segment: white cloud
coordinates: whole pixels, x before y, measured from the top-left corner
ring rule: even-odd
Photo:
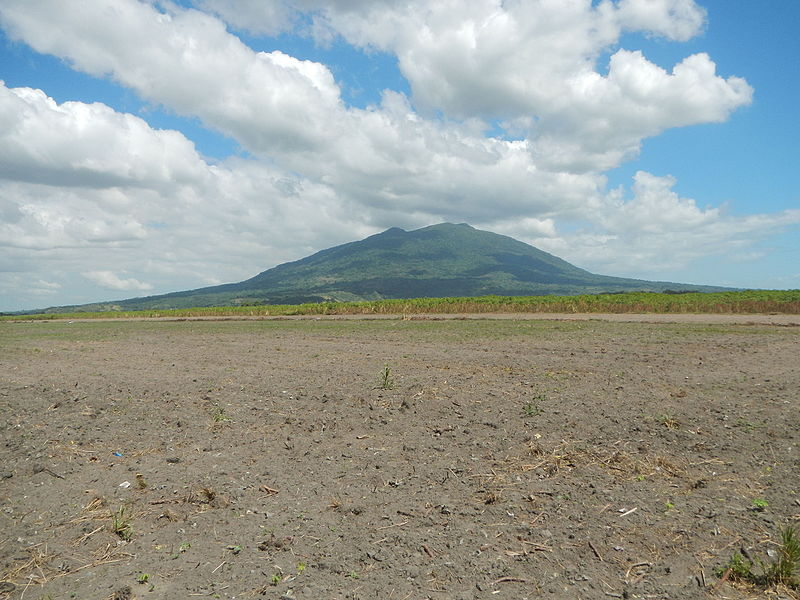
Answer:
[[[96,76],[109,75],[147,100],[166,105],[181,114],[199,117],[211,127],[232,136],[249,149],[298,150],[315,146],[330,133],[328,123],[339,107],[339,90],[328,68],[318,63],[298,60],[281,52],[253,52],[236,37],[227,32],[223,23],[199,11],[176,9],[170,13],[161,12],[153,5],[132,0],[99,0],[66,5],[55,0],[32,3],[11,0],[0,7],[0,13],[11,35],[21,37],[36,50],[64,57],[77,69]]]
[[[162,292],[246,278],[276,263],[297,258],[318,248],[320,240],[331,245],[349,240],[353,232],[374,233],[374,228],[360,226],[328,186],[318,185],[261,162],[235,159],[214,166],[205,162],[180,132],[151,129],[143,119],[118,113],[103,104],[57,103],[38,90],[0,86],[0,164],[0,271],[26,271],[47,281],[57,274],[124,271],[134,275],[126,279],[146,282]],[[17,289],[11,296],[23,303],[18,281],[7,276],[5,289]],[[108,289],[145,289],[108,286]]]
[[[34,283],[35,286],[44,290],[52,291],[60,289],[62,286],[58,283],[45,281],[40,279]]]
[[[595,173],[572,174],[538,168],[527,144],[485,138],[466,126],[421,119],[401,95],[387,92],[382,106],[365,110],[346,110],[338,99],[338,89],[324,66],[275,53],[268,55],[251,52],[214,20],[195,11],[179,11],[172,15],[161,14],[149,5],[121,3],[132,26],[118,37],[139,40],[150,27],[153,41],[144,55],[126,46],[106,46],[105,31],[119,15],[107,10],[92,18],[94,33],[84,26],[80,43],[73,39],[74,33],[58,17],[59,5],[37,4],[37,22],[18,21],[18,33],[40,50],[63,53],[79,67],[95,74],[110,70],[114,77],[155,101],[165,103],[181,111],[190,110],[214,127],[236,137],[246,148],[262,157],[275,158],[288,169],[336,190],[335,195],[351,199],[373,211],[365,219],[381,226],[393,225],[410,212],[420,214],[419,225],[439,218],[463,220],[483,217],[501,207],[516,214],[544,210],[557,201],[562,210],[596,189],[599,179]],[[69,14],[66,23],[90,18]],[[276,105],[270,98],[280,98],[287,106]],[[47,36],[23,32],[48,30]],[[535,190],[533,194],[520,194],[518,189]],[[203,89],[202,94],[185,92],[189,89]]]
[[[47,281],[39,279],[26,284],[28,293],[34,296],[48,297],[57,294],[62,287],[60,283]]]
[[[641,171],[635,174],[631,199],[623,199],[619,191],[611,192],[596,205],[591,213],[586,213],[584,226],[576,231],[542,237],[522,236],[541,248],[589,269],[614,275],[651,276],[661,271],[682,269],[699,259],[712,256],[737,256],[739,260],[752,260],[760,256],[750,249],[753,245],[800,223],[800,209],[785,210],[777,213],[736,216],[726,214],[724,207],[709,207],[702,210],[693,199],[681,197],[672,189],[676,182],[671,176],[660,177]]]
[[[634,198],[627,202],[613,195],[609,197],[609,201],[604,213],[597,215],[597,221],[610,231],[620,231],[625,230],[658,233],[666,231],[679,234],[718,222],[721,215],[720,208],[699,209],[693,199],[682,198],[672,190],[677,181],[671,176],[658,177],[646,172],[640,171],[635,174],[632,189]]]
[[[706,11],[692,0],[619,0],[617,15],[620,25],[626,29],[634,31],[645,31],[677,41],[687,41],[699,33],[705,21]]]
[[[194,4],[199,8],[217,15],[236,29],[256,34],[275,35],[291,29],[297,15],[297,10],[284,0],[264,0],[255,2],[236,0],[195,0]]]
[[[602,52],[617,41],[623,28],[638,27],[679,38],[697,29],[698,8],[686,0],[630,1],[617,7],[605,1],[594,7],[584,2],[503,3],[486,0],[458,2],[371,3],[367,8],[347,2],[321,5],[304,1],[297,9],[317,9],[316,18],[353,43],[376,46],[393,51],[414,92],[415,105],[459,118],[535,119],[527,135],[537,167],[582,172],[607,170],[637,151],[640,141],[667,128],[724,119],[736,108],[749,102],[752,90],[742,79],[717,77],[713,63],[706,55],[689,56],[669,74],[635,52],[619,51],[611,58],[608,75],[599,74],[595,64]],[[255,53],[226,31],[221,22],[199,11],[176,9],[166,14],[146,3],[103,0],[68,7],[54,0],[31,3],[10,0],[2,11],[11,31],[40,51],[64,56],[80,69],[95,75],[108,74],[149,100],[201,118],[206,124],[237,139],[249,151],[283,160],[292,169],[310,153],[323,154],[328,170],[336,170],[343,138],[363,142],[362,132],[370,126],[370,115],[345,109],[330,69],[318,63],[301,61],[280,52]],[[246,1],[237,5],[245,15],[257,8]],[[268,11],[288,5],[272,3]],[[108,30],[117,30],[111,42]]]
[[[503,235],[507,235],[516,239],[523,240],[545,239],[558,237],[557,227],[554,219],[523,218],[513,220],[493,221],[485,225],[481,224],[476,225],[480,229],[487,229]]]
[[[202,174],[203,165],[191,142],[176,131],[154,130],[142,119],[129,114],[121,114],[100,103],[65,102],[59,105],[42,91],[28,88],[8,88],[0,80],[0,178],[63,186],[103,187],[148,184],[172,187],[192,181]]]
[[[83,273],[84,277],[102,287],[114,290],[137,291],[144,291],[153,289],[152,285],[141,282],[134,278],[128,278],[124,279],[110,271],[91,271]]]
[[[503,2],[496,0],[453,1],[433,3],[417,0],[405,3],[372,3],[367,7],[350,3],[319,3],[319,17],[331,30],[353,43],[396,52],[404,74],[412,85],[415,101],[424,107],[437,108],[456,116],[482,115],[503,118],[530,116],[547,117],[551,107],[585,103],[590,94],[583,84],[587,76],[602,79],[596,64],[602,53],[617,44],[623,30],[642,31],[678,40],[687,40],[701,31],[706,12],[691,0],[622,0],[618,5],[605,1],[594,6],[582,1]],[[638,69],[645,75],[650,64],[641,64]]]

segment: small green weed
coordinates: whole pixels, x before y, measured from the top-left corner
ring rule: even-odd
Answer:
[[[751,432],[761,426],[753,422],[742,419],[738,419],[734,424],[733,427],[738,427],[742,429],[747,432]]]
[[[150,576],[149,574],[145,573],[141,573],[137,578],[137,582],[140,584],[145,584],[149,582]]]
[[[523,407],[523,411],[526,417],[534,417],[538,415],[541,411],[538,407],[534,402],[527,402]]]
[[[276,586],[281,582],[283,578],[281,574],[277,573],[276,573],[271,576],[270,581],[270,585],[275,586]]]
[[[759,560],[759,565],[763,574],[758,576],[753,570],[753,562],[747,559],[739,553],[735,553],[728,563],[715,569],[715,574],[719,577],[727,577],[734,581],[741,581],[765,587],[783,585],[792,589],[800,589],[800,540],[794,527],[790,526],[781,532],[781,540],[777,554],[777,559],[767,563]]]
[[[523,407],[523,411],[526,417],[533,417],[538,415],[542,412],[539,406],[541,402],[546,401],[546,395],[541,394],[534,397],[525,403]]]
[[[666,414],[661,414],[658,418],[662,425],[664,425],[667,429],[674,430],[680,428],[680,422],[676,419],[670,415]]]
[[[390,368],[387,364],[379,374],[378,385],[379,388],[385,390],[392,389],[394,386],[394,381],[392,377]]]
[[[112,514],[112,532],[125,541],[130,541],[133,535],[133,531],[131,523],[131,518],[129,514],[127,514],[125,509],[122,505],[117,512]]]
[[[715,573],[718,577],[722,577],[729,572],[729,576],[732,580],[745,581],[753,581],[756,577],[752,571],[753,565],[751,561],[745,559],[741,554],[737,552],[732,557],[726,564],[716,568]]]
[[[191,547],[191,544],[188,542],[184,542],[179,545],[178,552],[172,554],[171,558],[174,560],[179,558],[180,554],[187,552]]]
[[[783,530],[781,536],[781,543],[778,552],[778,559],[765,568],[765,576],[769,584],[782,584],[792,588],[800,588],[800,539],[798,539],[796,530],[791,526]]]
[[[229,422],[232,419],[228,416],[227,416],[223,407],[216,405],[212,413],[212,421],[215,423]]]
[[[758,512],[762,512],[770,505],[765,499],[757,498],[752,501],[752,510]]]

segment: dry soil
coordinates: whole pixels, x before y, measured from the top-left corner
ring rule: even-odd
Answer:
[[[149,600],[198,597],[275,599],[704,598],[797,597],[797,592],[740,585],[716,576],[736,552],[767,564],[775,558],[781,530],[800,525],[800,328],[766,318],[759,324],[707,322],[667,323],[519,319],[303,320],[200,322],[1,323],[0,341],[0,598]]]

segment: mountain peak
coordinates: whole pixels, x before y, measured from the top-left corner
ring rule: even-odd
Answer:
[[[389,228],[377,235],[394,234],[403,234],[430,231],[434,231],[475,230],[472,226],[466,223],[460,223],[456,224],[448,222],[439,223],[427,226],[414,230],[408,231],[396,226]]]

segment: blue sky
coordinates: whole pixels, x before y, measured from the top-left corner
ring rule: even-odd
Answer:
[[[465,0],[443,5],[378,1],[357,9],[347,1],[187,0],[180,3],[131,0],[94,0],[75,7],[55,0],[7,0],[0,5],[0,274],[0,311],[126,298],[241,280],[272,266],[394,226],[410,229],[444,221],[462,222],[515,237],[598,273],[672,281],[763,288],[800,288],[800,192],[795,173],[800,83],[798,76],[800,4],[790,0],[760,3],[678,0],[619,0],[615,2],[529,3]]]
[[[800,99],[800,66],[796,63],[800,57],[800,38],[795,34],[800,18],[800,5],[790,0],[769,3],[769,11],[760,3],[735,3],[719,1],[702,3],[709,12],[706,32],[686,44],[650,43],[646,52],[650,59],[667,68],[687,53],[708,51],[722,72],[744,77],[755,90],[753,104],[739,110],[731,119],[721,124],[674,129],[645,141],[640,159],[619,168],[620,177],[628,176],[633,169],[660,170],[674,174],[680,183],[675,188],[686,194],[700,194],[711,203],[740,200],[743,207],[763,206],[772,209],[800,207],[800,199],[795,176],[797,157],[793,141],[800,138],[800,123],[796,108]],[[697,164],[704,164],[704,169],[696,169]]]

